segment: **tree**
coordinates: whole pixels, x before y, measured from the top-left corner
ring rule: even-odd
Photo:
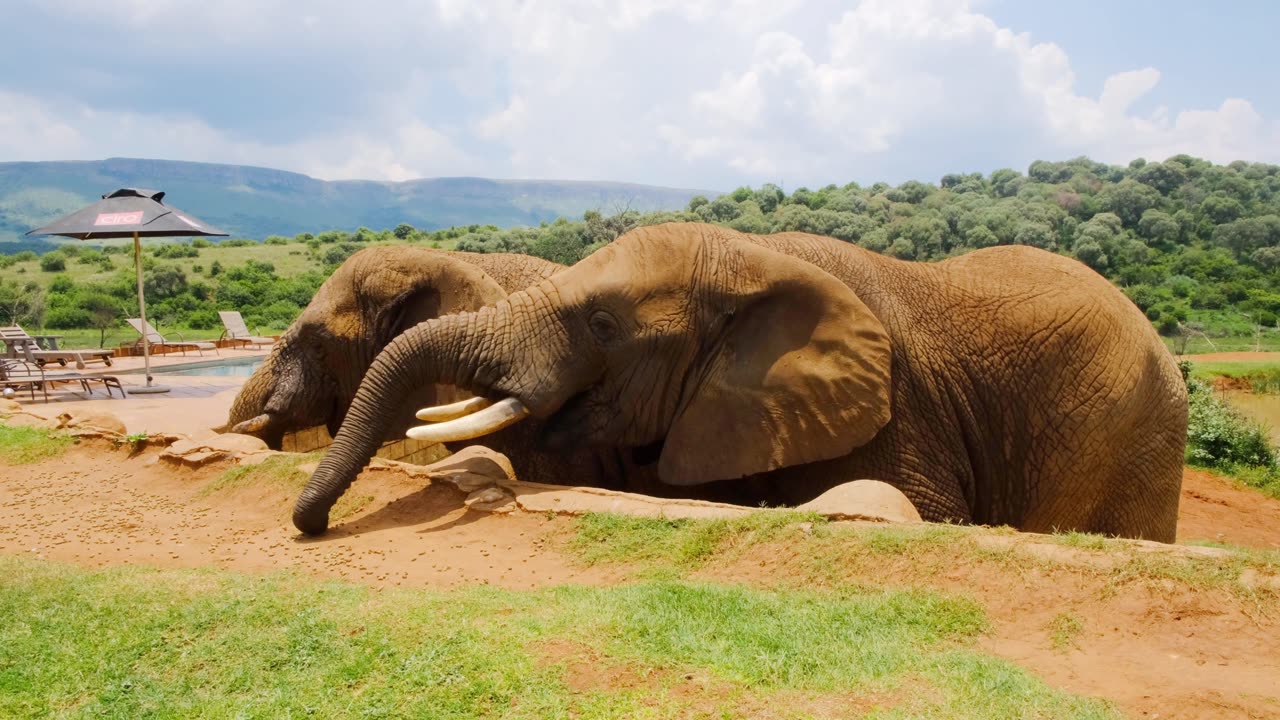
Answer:
[[[1126,179],[1115,184],[1106,186],[1097,196],[1102,207],[1118,216],[1126,227],[1135,227],[1145,211],[1158,205],[1160,201],[1160,194],[1153,188],[1131,179]]]
[[[82,297],[81,305],[88,314],[89,326],[100,331],[99,347],[105,347],[105,338],[107,330],[117,326],[126,312],[120,301],[101,289],[93,289]]]
[[[1148,209],[1143,214],[1138,224],[1138,232],[1144,237],[1155,242],[1168,244],[1176,242],[1180,234],[1180,228],[1178,222],[1171,216],[1166,213],[1156,209]]]
[[[1187,180],[1185,168],[1176,163],[1148,163],[1137,169],[1132,176],[1136,181],[1152,187],[1163,195],[1168,195]]]
[[[32,325],[42,328],[44,321],[46,296],[43,288],[36,281],[19,282],[11,280],[0,281],[0,310],[9,325]]]
[[[1200,205],[1200,211],[1215,224],[1219,225],[1229,223],[1241,217],[1245,211],[1243,205],[1237,200],[1221,194],[1211,194]]]
[[[417,234],[417,229],[412,225],[405,223],[399,223],[391,233],[399,240],[407,240]]]

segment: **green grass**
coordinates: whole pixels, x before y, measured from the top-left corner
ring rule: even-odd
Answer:
[[[1192,362],[1192,377],[1203,380],[1211,380],[1218,377],[1223,377],[1244,382],[1255,393],[1280,393],[1280,361],[1271,360],[1251,361],[1225,361],[1203,362],[1190,358]]]
[[[751,557],[778,560],[780,565],[758,574],[757,580],[762,587],[782,588],[799,587],[861,588],[866,578],[882,576],[896,585],[910,587],[962,567],[986,567],[1002,572],[1031,569],[1093,576],[1102,588],[1138,582],[1156,587],[1169,580],[1191,588],[1220,590],[1255,600],[1273,610],[1280,609],[1280,593],[1248,586],[1240,579],[1248,569],[1266,576],[1280,575],[1280,553],[1232,547],[1228,556],[1209,558],[1171,553],[1132,553],[1119,562],[1096,566],[1023,549],[1015,543],[995,546],[978,542],[980,534],[1016,534],[1008,528],[981,528],[934,524],[891,526],[831,523],[792,513],[763,514],[734,521],[689,520],[675,521],[592,513],[578,518],[568,547],[585,565],[611,564],[630,568],[638,578],[676,579],[698,577],[698,572],[714,557],[717,567],[728,565],[758,545],[767,548]],[[1070,532],[1049,536],[1053,542],[1090,552],[1126,552],[1132,542],[1088,533]]]
[[[300,465],[318,461],[324,454],[320,452],[304,454],[283,454],[270,457],[261,463],[249,465],[237,465],[223,472],[220,476],[202,488],[199,495],[206,496],[222,492],[229,492],[249,488],[264,488],[282,490],[294,495],[304,487],[309,478],[308,474],[299,469]],[[371,495],[348,491],[338,501],[330,511],[331,520],[337,521],[360,512],[374,499]]]
[[[1104,535],[1074,531],[1062,533],[1057,533],[1052,536],[1056,542],[1065,546],[1088,550],[1105,550],[1109,548],[1108,541]]]
[[[651,582],[608,588],[565,587],[527,592],[474,588],[453,591],[375,590],[287,575],[250,577],[217,571],[121,569],[90,571],[30,559],[0,558],[0,717],[79,717],[162,718],[416,717],[462,718],[751,717],[753,708],[766,708],[782,717],[806,717],[804,702],[830,692],[836,699],[877,697],[884,707],[868,707],[870,718],[1115,718],[1106,705],[1053,690],[1024,671],[973,649],[987,621],[974,603],[920,591],[784,592],[685,582]],[[574,664],[588,668],[596,683],[574,677]]]
[[[785,533],[796,533],[799,523],[809,523],[811,527],[825,524],[825,519],[815,514],[795,512],[760,512],[736,519],[706,520],[671,520],[630,516],[607,513],[590,513],[579,519],[572,546],[586,564],[609,563],[626,563],[671,566],[684,569],[696,568],[715,555],[735,544],[748,545],[773,539]]]
[[[19,465],[35,463],[61,455],[76,441],[69,436],[37,428],[0,424],[0,462],[9,465]]]
[[[322,453],[317,452],[305,454],[286,454],[274,455],[259,464],[237,465],[225,471],[216,479],[204,487],[201,492],[206,495],[221,491],[253,486],[269,486],[293,491],[301,489],[305,484],[308,476],[298,469],[301,464],[318,461],[322,457]]]

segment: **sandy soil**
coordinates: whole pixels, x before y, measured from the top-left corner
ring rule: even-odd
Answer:
[[[465,510],[462,493],[449,486],[427,486],[396,472],[368,471],[354,487],[357,508],[323,539],[300,539],[287,519],[293,493],[284,488],[247,488],[209,493],[204,488],[228,468],[224,464],[190,471],[159,460],[154,449],[132,458],[104,443],[88,443],[57,459],[0,472],[0,552],[29,554],[94,567],[134,564],[187,567],[213,566],[250,572],[289,568],[376,586],[394,585],[444,587],[485,582],[517,589],[564,583],[612,584],[628,577],[622,568],[584,568],[560,550],[571,522],[541,515],[492,515]],[[1138,583],[1118,585],[1094,573],[1064,573],[1041,569],[999,570],[986,565],[913,575],[903,568],[910,581],[972,596],[986,607],[994,626],[982,647],[1031,669],[1052,684],[1075,692],[1111,698],[1132,718],[1280,717],[1280,621],[1226,591],[1193,592],[1172,584],[1163,590]],[[1186,472],[1179,540],[1212,540],[1260,548],[1280,549],[1280,503],[1199,471]],[[792,572],[802,578],[797,559],[761,545],[707,573],[712,578],[737,582],[774,582]],[[1082,627],[1070,649],[1053,649],[1046,628],[1064,612],[1079,619]],[[894,577],[895,568],[875,566],[873,581]]]

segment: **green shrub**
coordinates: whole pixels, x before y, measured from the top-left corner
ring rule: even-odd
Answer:
[[[24,250],[12,256],[15,262],[27,262],[36,260],[38,256],[34,251],[28,250]]]
[[[199,249],[188,243],[170,243],[155,247],[153,253],[155,257],[160,258],[172,259],[185,258],[193,258],[199,256]]]
[[[40,262],[41,270],[45,272],[64,272],[66,269],[66,256],[58,252],[50,252],[41,257]]]
[[[207,238],[201,237],[197,237],[192,239],[191,246],[195,248],[209,248],[212,244]]]
[[[1188,383],[1188,428],[1186,459],[1189,464],[1212,468],[1226,469],[1235,466],[1275,468],[1277,464],[1276,451],[1271,445],[1266,428],[1261,424],[1247,418],[1214,393],[1210,386],[1192,378]]]

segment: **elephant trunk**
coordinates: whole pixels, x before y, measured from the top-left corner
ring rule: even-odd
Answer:
[[[359,387],[331,446],[296,502],[293,517],[294,525],[305,534],[318,535],[327,529],[329,511],[375,453],[393,424],[398,421],[404,400],[421,387],[431,384],[449,384],[482,393],[501,381],[506,363],[478,355],[480,345],[490,348],[503,346],[491,328],[506,328],[510,305],[503,303],[474,313],[447,316],[423,322],[397,337],[375,358]]]

